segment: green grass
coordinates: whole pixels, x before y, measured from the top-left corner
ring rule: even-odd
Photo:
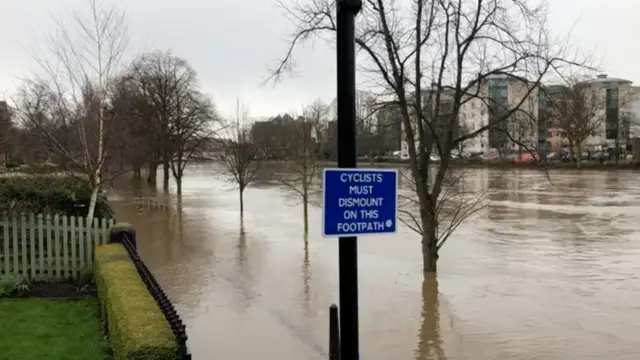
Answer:
[[[49,299],[0,299],[0,360],[42,360],[46,359],[65,360],[102,360],[109,359],[108,345],[104,339],[100,321],[96,299],[53,300]]]

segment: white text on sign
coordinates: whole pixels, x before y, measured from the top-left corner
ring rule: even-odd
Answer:
[[[343,215],[343,220],[350,220],[350,222],[341,222],[337,223],[337,230],[341,232],[362,232],[383,231],[386,227],[391,226],[388,221],[371,221],[379,218],[379,213],[377,209],[369,209],[367,210],[344,210]],[[337,199],[339,208],[368,207],[383,207],[383,197],[367,197],[374,194],[374,185],[351,185],[349,188],[349,197]],[[382,183],[383,179],[382,174],[354,173],[345,173],[340,175],[341,182],[346,183]],[[358,220],[370,220],[368,221],[356,221]]]

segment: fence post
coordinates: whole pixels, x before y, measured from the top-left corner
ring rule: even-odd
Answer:
[[[111,227],[109,235],[108,243],[122,243],[123,237],[126,236],[130,242],[133,247],[137,250],[136,233],[135,228],[131,225],[127,223],[117,223]]]

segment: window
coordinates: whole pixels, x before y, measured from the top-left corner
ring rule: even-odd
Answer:
[[[618,106],[618,88],[609,88],[607,89],[606,90],[606,104],[607,108],[617,108]]]

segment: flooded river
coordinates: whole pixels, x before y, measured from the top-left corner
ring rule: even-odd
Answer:
[[[405,227],[395,235],[359,239],[361,359],[366,360],[412,359],[465,360],[501,359],[590,360],[639,359],[640,353],[637,330],[640,319],[640,181],[634,172],[552,172],[550,178],[538,171],[504,171],[482,169],[469,171],[470,182],[479,190],[491,186],[490,205],[462,224],[444,247],[439,265],[438,284],[432,279],[423,280],[419,238]],[[189,345],[195,359],[327,359],[328,337],[328,306],[338,300],[337,241],[321,238],[321,210],[314,205],[310,211],[310,234],[305,245],[300,204],[274,182],[262,181],[245,192],[245,220],[240,223],[237,191],[219,177],[220,170],[211,164],[194,166],[186,175],[181,202],[173,195],[147,195],[168,209],[142,209],[131,201],[132,187],[122,185],[113,195],[117,219],[135,224],[140,251],[188,324]]]

